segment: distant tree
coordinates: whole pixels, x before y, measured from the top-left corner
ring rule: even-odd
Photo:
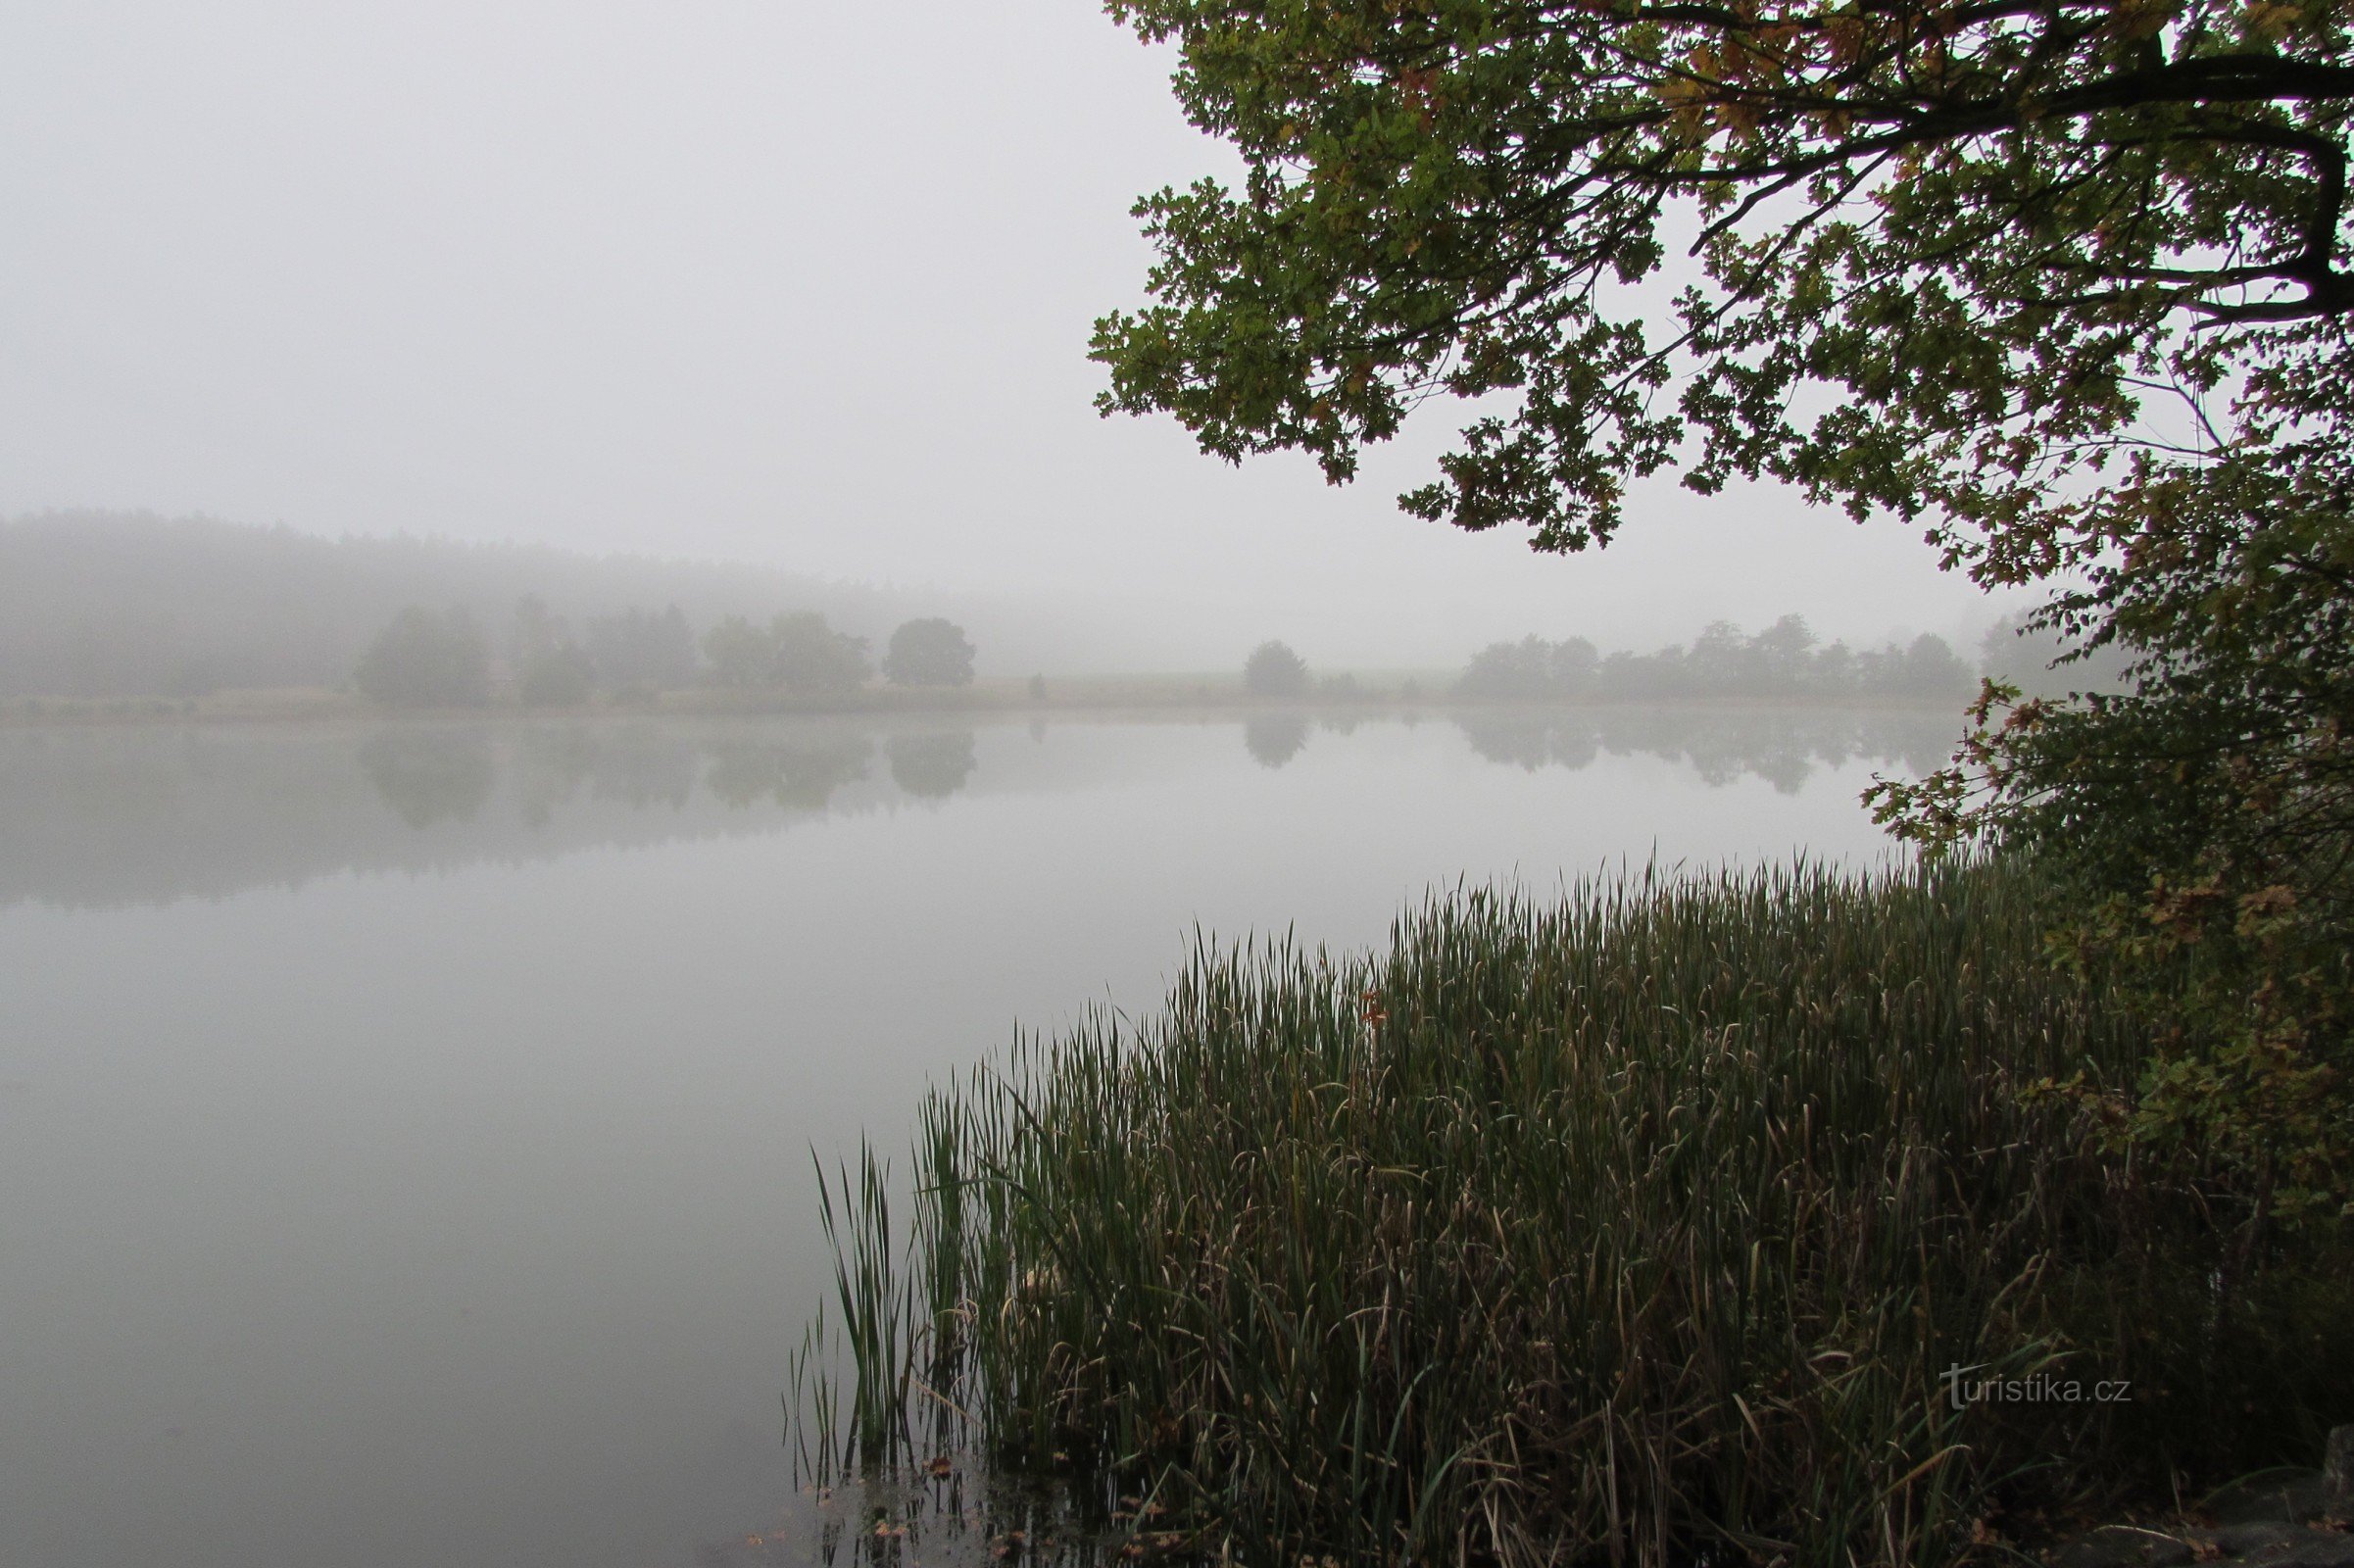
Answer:
[[[362,655],[352,675],[359,692],[375,702],[402,707],[469,707],[487,703],[489,688],[489,647],[473,617],[460,607],[439,615],[414,605],[400,612]]]
[[[713,626],[704,637],[704,654],[715,683],[725,687],[746,688],[770,684],[775,663],[775,644],[771,635],[742,616],[730,616]]]
[[[586,654],[575,645],[567,643],[520,668],[517,691],[521,702],[528,706],[575,706],[588,700],[594,688],[594,671]]]
[[[832,630],[821,613],[807,612],[777,616],[768,630],[773,652],[773,680],[794,694],[835,698],[856,691],[871,673],[863,639]]]
[[[1843,642],[1836,642],[1816,652],[1810,674],[1811,685],[1817,691],[1830,696],[1851,692],[1856,686],[1856,654]]]
[[[588,700],[594,685],[594,671],[587,655],[573,640],[565,623],[535,596],[525,596],[516,604],[515,629],[511,646],[519,699],[528,706],[572,706]]]
[[[1977,688],[1977,675],[1942,638],[1928,633],[1916,639],[1904,653],[1903,687],[1909,694],[1925,696],[1966,696]]]
[[[2074,692],[2120,693],[2128,689],[2126,651],[2115,643],[2093,648],[2047,625],[2031,624],[2028,616],[2012,614],[1988,629],[1980,642],[1982,675],[2016,688],[2026,697],[2058,698]]]
[[[882,664],[882,671],[889,683],[899,686],[965,686],[972,682],[975,651],[962,629],[944,618],[930,617],[906,621],[892,633]]]
[[[553,651],[570,640],[568,629],[561,617],[553,613],[544,601],[536,595],[526,594],[517,600],[515,607],[510,641],[510,657],[517,668],[531,660]]]
[[[1033,674],[1028,683],[1028,697],[1033,702],[1044,702],[1047,697],[1047,686],[1042,674]]]
[[[1257,697],[1295,700],[1304,698],[1311,688],[1308,666],[1299,654],[1281,641],[1271,640],[1258,646],[1250,656],[1243,669],[1246,690]]]
[[[696,644],[684,613],[673,604],[659,614],[639,608],[590,618],[584,626],[584,645],[599,681],[609,688],[639,688],[658,691],[687,686],[695,680],[698,666]]]
[[[1843,643],[1819,644],[1801,616],[1788,615],[1754,636],[1724,620],[1710,624],[1688,648],[1668,647],[1649,654],[1614,653],[1594,668],[1592,684],[1596,693],[1615,701],[1659,701],[1728,697],[1963,697],[1971,690],[1973,675],[1942,638],[1924,636],[1908,647],[1891,643],[1880,649],[1852,650]],[[1511,645],[1497,645],[1487,679],[1502,679],[1529,663],[1530,656]]]
[[[1499,642],[1476,653],[1455,686],[1459,696],[1496,700],[1546,701],[1567,699],[1581,694],[1592,682],[1598,660],[1594,644],[1580,637],[1553,644],[1533,635],[1516,642]]]
[[[1748,637],[1732,621],[1718,620],[1708,624],[1684,655],[1681,664],[1681,683],[1695,694],[1713,695],[1749,694],[1759,685],[1752,672]]]
[[[221,689],[348,685],[360,655],[396,612],[409,604],[467,607],[504,656],[512,609],[521,594],[538,593],[552,606],[574,608],[571,630],[599,667],[599,684],[673,689],[698,679],[697,636],[756,592],[763,603],[846,613],[857,595],[837,586],[746,565],[579,555],[554,549],[408,538],[325,537],[207,520],[74,512],[0,520],[0,696],[194,696]],[[588,613],[650,605],[670,645],[661,670],[605,668],[610,644]]]
[[[1818,641],[1802,615],[1787,614],[1749,640],[1748,676],[1762,693],[1795,693],[1812,684]]]
[[[832,630],[821,613],[803,612],[779,615],[763,630],[740,616],[723,620],[706,635],[704,647],[715,682],[737,688],[777,687],[804,697],[841,697],[857,690],[871,673],[863,639]]]

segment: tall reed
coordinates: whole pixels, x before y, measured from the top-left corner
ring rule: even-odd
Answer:
[[[856,1419],[828,1428],[825,1460],[872,1463],[959,1436],[1002,1465],[1093,1476],[1153,1541],[1270,1563],[1333,1554],[1349,1561],[1907,1563],[1949,1560],[2020,1474],[2121,1440],[2119,1405],[1954,1406],[1943,1375],[2129,1378],[2164,1366],[2135,1279],[2200,1277],[2198,1219],[2103,1155],[2077,1110],[2020,1093],[2039,1077],[2130,1075],[2147,1043],[2118,1000],[2042,960],[2032,878],[1991,865],[1960,865],[1849,876],[1814,867],[1583,884],[1553,904],[1478,891],[1435,899],[1396,925],[1386,953],[1345,959],[1277,944],[1196,950],[1161,1012],[1134,1030],[1105,1015],[935,1093],[922,1109],[915,1227],[894,1272],[872,1159],[840,1284]],[[2323,1400],[2354,1391],[2341,1354],[2304,1394]]]

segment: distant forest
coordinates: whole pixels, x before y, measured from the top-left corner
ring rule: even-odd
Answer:
[[[1604,656],[1583,637],[1551,642],[1534,636],[1492,645],[1475,655],[1454,687],[1456,696],[1477,701],[1639,703],[1716,698],[1772,699],[1965,699],[1976,691],[1982,672],[2036,694],[2115,689],[2121,681],[2121,661],[2107,651],[2063,663],[2067,645],[2050,633],[2025,631],[2019,618],[2007,619],[1987,632],[1976,662],[1967,662],[1941,637],[1927,635],[1874,649],[1821,642],[1801,616],[1788,615],[1754,635],[1724,621],[1711,624],[1690,646],[1669,646],[1648,654],[1620,652]]]
[[[697,635],[734,615],[765,621],[781,612],[823,613],[837,627],[880,641],[909,609],[876,591],[750,566],[624,557],[599,558],[550,548],[404,537],[328,539],[296,531],[153,514],[75,512],[0,521],[0,697],[200,696],[222,689],[344,686],[371,642],[406,609],[460,610],[503,644],[522,600],[533,599],[618,653],[617,640],[675,639],[673,608]]]
[[[0,699],[200,698],[217,691],[344,687],[392,706],[473,706],[504,690],[531,705],[565,706],[602,692],[668,690],[701,683],[844,698],[877,671],[895,684],[956,684],[971,679],[973,650],[960,628],[896,594],[758,567],[405,537],[337,539],[208,519],[80,511],[0,521]],[[1755,634],[1719,622],[1687,646],[1603,655],[1587,639],[1499,641],[1474,656],[1450,694],[1470,702],[1654,702],[1699,699],[1962,699],[1989,672],[2035,692],[2115,687],[2114,659],[2051,667],[2061,645],[1999,625],[1970,660],[1934,635],[1873,649],[1820,641],[1801,618],[1789,615]],[[1382,696],[1346,673],[1312,682],[1304,660],[1273,642],[1256,651],[1247,689],[1260,698],[1342,702]]]

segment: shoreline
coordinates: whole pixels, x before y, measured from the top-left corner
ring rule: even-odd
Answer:
[[[1273,699],[1251,696],[1231,677],[1074,677],[1049,684],[1045,697],[1031,696],[1024,681],[987,682],[953,690],[877,688],[844,699],[798,698],[784,693],[692,687],[639,698],[612,697],[573,706],[525,706],[512,700],[459,708],[396,708],[372,703],[349,693],[310,688],[230,691],[202,697],[0,698],[0,730],[113,728],[199,725],[301,725],[360,722],[507,725],[515,723],[804,717],[905,717],[1188,716],[1208,719],[1282,713],[1375,718],[1465,713],[1623,714],[1634,712],[1816,713],[1838,711],[1960,715],[1968,696],[1914,697],[1851,694],[1683,697],[1541,701],[1463,698],[1440,689],[1363,684],[1354,696]]]

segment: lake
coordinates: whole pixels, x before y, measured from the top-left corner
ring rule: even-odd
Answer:
[[[899,1147],[924,1083],[1097,1005],[1149,1010],[1195,930],[1363,948],[1429,888],[1512,881],[1534,890],[1622,864],[1877,858],[1886,846],[1855,799],[1872,774],[1939,763],[1957,724],[1937,713],[1489,711],[1352,719],[1291,713],[951,721],[819,719],[0,729],[0,1564],[27,1568],[559,1564],[586,1568],[704,1563],[793,1506],[779,1428],[787,1360],[827,1281],[810,1159]]]

